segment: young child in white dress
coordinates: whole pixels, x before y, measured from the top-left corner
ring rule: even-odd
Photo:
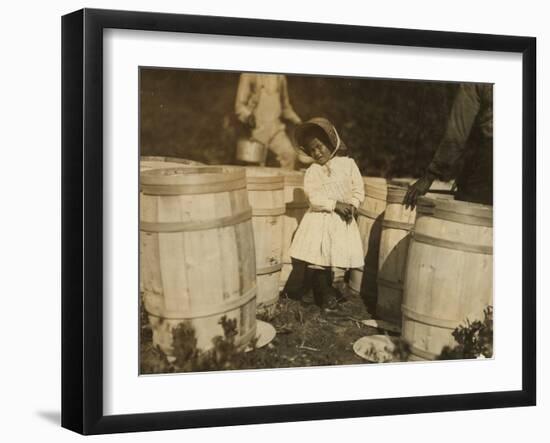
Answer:
[[[315,118],[298,126],[295,131],[295,138],[298,146],[315,161],[306,171],[304,179],[304,189],[310,206],[297,229],[290,248],[290,255],[295,261],[304,263],[307,268],[305,272],[296,266],[296,272],[302,275],[289,276],[289,283],[285,289],[290,298],[300,298],[303,293],[300,286],[304,279],[310,278],[316,304],[322,308],[335,306],[336,302],[343,300],[343,296],[332,285],[332,267],[347,269],[361,267],[364,261],[362,242],[354,214],[364,198],[364,186],[361,174],[354,160],[346,156],[347,148],[335,128],[326,118]]]

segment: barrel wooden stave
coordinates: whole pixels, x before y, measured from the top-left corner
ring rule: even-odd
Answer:
[[[401,308],[403,293],[403,288],[409,245],[410,233],[414,225],[417,210],[406,209],[402,202],[407,189],[388,186],[388,199],[382,223],[382,229],[380,241],[379,262],[377,281],[378,293],[376,309],[377,317],[397,325],[401,325]]]
[[[246,167],[248,199],[252,210],[252,220],[254,236],[258,292],[257,299],[257,312],[270,317],[273,313],[279,298],[279,285],[281,269],[283,234],[283,218],[285,211],[284,176],[279,168]]]
[[[420,206],[414,234],[412,238],[408,259],[403,304],[403,323],[402,336],[411,343],[413,358],[418,360],[435,359],[445,346],[455,346],[456,342],[452,336],[453,330],[467,319],[471,321],[483,318],[483,310],[492,303],[493,285],[493,263],[492,248],[493,242],[492,211],[488,210],[483,217],[470,217],[469,223],[439,219],[430,214],[423,214]],[[463,202],[441,202],[440,206],[445,206],[446,211],[454,205],[459,211],[469,207],[483,210],[491,207]],[[449,212],[442,213],[447,217]]]
[[[378,257],[379,253],[381,230],[381,224],[386,205],[387,184],[385,178],[367,177],[362,177],[365,184],[365,198],[359,209],[357,220],[359,230],[363,243],[363,248],[365,256],[365,263],[363,268],[357,269],[352,269],[350,273],[349,286],[351,290],[357,293],[361,293],[365,298],[369,311],[373,311],[376,304],[377,290]]]
[[[140,240],[143,301],[153,332],[153,345],[159,345],[167,355],[172,355],[172,329],[185,321],[194,328],[197,340],[197,348],[208,351],[212,346],[212,339],[216,336],[223,336],[223,330],[219,322],[223,316],[237,321],[237,342],[243,346],[254,336],[256,294],[254,245],[250,210],[247,193],[243,183],[242,188],[225,192],[188,194],[184,195],[163,195],[163,189],[170,193],[171,184],[162,185],[153,189],[162,189],[157,193],[140,193]],[[190,223],[220,221],[219,226],[203,229],[186,230]],[[149,186],[159,180],[161,171],[144,171]],[[178,183],[178,175],[167,172],[173,183]],[[224,221],[243,213],[238,222]],[[173,231],[174,224],[179,224],[184,228]],[[219,180],[223,181],[223,174],[219,174]],[[169,232],[164,232],[167,226],[171,227]],[[215,174],[209,173],[210,179]]]

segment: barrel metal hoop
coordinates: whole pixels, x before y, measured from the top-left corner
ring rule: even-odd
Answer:
[[[246,181],[243,177],[232,181],[223,181],[211,183],[199,184],[186,184],[182,185],[164,184],[142,184],[140,188],[141,192],[146,195],[161,196],[194,195],[227,192],[238,190],[246,190]]]
[[[449,249],[482,254],[489,255],[493,255],[493,247],[491,246],[479,245],[471,244],[449,240],[434,237],[416,232],[414,232],[412,237],[414,241],[431,245],[432,246],[444,248]]]
[[[284,215],[286,211],[284,207],[278,207],[274,208],[252,208],[252,216],[256,216],[254,217],[261,216],[259,217],[266,216],[277,216]]]
[[[403,291],[403,284],[401,283],[395,282],[379,277],[378,276],[377,281],[378,285],[385,287],[386,287],[400,291]]]
[[[392,220],[383,220],[382,223],[382,227],[386,228],[403,230],[410,231],[414,228],[414,224],[412,223],[401,222]]]
[[[250,220],[252,216],[252,210],[248,209],[243,212],[220,218],[208,220],[199,220],[180,222],[140,222],[140,231],[156,233],[167,233],[190,232],[199,231],[231,226]]]
[[[424,314],[418,312],[408,307],[404,304],[402,304],[402,311],[403,315],[417,322],[425,324],[429,326],[433,326],[445,329],[454,330],[460,323],[460,321],[455,320],[435,318],[431,316]]]
[[[262,275],[274,273],[279,271],[283,268],[281,263],[275,265],[259,268],[256,269],[256,275]]]
[[[194,309],[192,314],[187,312],[177,313],[172,313],[170,312],[163,314],[152,312],[146,309],[146,312],[150,315],[167,320],[191,320],[199,318],[209,317],[215,315],[223,314],[229,312],[247,304],[256,298],[257,288],[258,287],[254,286],[241,296],[223,304],[217,305],[213,307],[211,306],[203,307],[200,309]]]

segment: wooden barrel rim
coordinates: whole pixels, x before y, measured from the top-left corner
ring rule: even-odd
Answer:
[[[171,163],[169,162],[178,163],[185,163],[191,165],[197,165],[195,166],[205,165],[204,163],[197,161],[189,159],[177,157],[161,156],[140,156],[140,162],[143,161],[166,162]]]
[[[471,216],[448,211],[441,210],[433,207],[419,206],[417,209],[417,219],[421,217],[426,216],[442,220],[471,225],[475,226],[492,227],[493,223],[492,218]]]
[[[445,217],[454,217],[455,214],[461,216],[467,216],[466,220],[473,222],[477,221],[485,224],[490,222],[492,226],[493,214],[493,210],[490,206],[473,203],[459,201],[450,199],[423,197],[418,200],[418,212],[424,214],[433,216],[436,218],[449,219]]]
[[[142,185],[199,185],[225,183],[242,179],[246,179],[245,170],[241,168],[235,167],[197,166],[190,166],[188,167],[183,167],[159,169],[144,171],[140,173],[140,181]]]
[[[168,320],[191,320],[199,318],[208,317],[215,315],[219,315],[239,308],[255,300],[256,298],[257,287],[254,286],[242,295],[228,302],[211,306],[204,307],[201,309],[193,308],[193,313],[183,312],[169,312],[165,314],[161,314],[157,312],[151,312],[148,310],[145,311],[150,315]]]
[[[253,210],[249,209],[248,210],[228,216],[207,220],[199,220],[176,222],[150,222],[140,221],[139,229],[144,232],[159,233],[165,233],[188,232],[215,229],[234,225],[251,220]]]
[[[489,255],[493,254],[493,246],[473,244],[449,240],[435,237],[417,232],[414,232],[411,238],[416,242],[428,244],[432,246],[461,251]]]
[[[190,195],[209,194],[216,193],[229,192],[239,190],[246,190],[246,182],[244,178],[236,179],[236,180],[211,183],[174,185],[167,184],[153,185],[140,185],[140,192],[146,195],[161,196]]]

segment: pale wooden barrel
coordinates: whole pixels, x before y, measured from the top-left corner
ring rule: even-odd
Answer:
[[[403,203],[407,188],[389,185],[387,192],[387,204],[384,214],[381,231],[377,282],[378,292],[376,308],[376,316],[381,319],[399,325],[401,324],[401,309],[405,271],[410,235],[414,225],[416,210],[406,209]]]
[[[258,288],[257,297],[257,312],[270,316],[273,312],[279,297],[279,285],[281,268],[283,235],[283,218],[285,210],[284,175],[280,169],[276,168],[254,167],[246,167],[247,186],[249,203],[252,208],[252,218],[255,248],[257,284]]]
[[[245,171],[241,168],[187,166],[175,168],[143,171],[140,176],[140,245],[142,261],[143,301],[153,333],[153,344],[158,345],[170,357],[173,353],[172,329],[186,321],[195,331],[198,349],[207,350],[211,348],[213,337],[225,335],[219,320],[223,317],[237,321],[236,343],[243,347],[254,337],[256,326],[256,291],[254,242],[250,207],[246,187]]]
[[[452,336],[453,330],[467,319],[471,321],[483,318],[483,311],[486,306],[493,304],[493,212],[491,206],[439,198],[419,198],[414,234],[411,239],[404,290],[402,335],[411,345],[412,359],[433,360],[440,354],[444,346],[455,346],[456,342]]]
[[[373,311],[376,305],[377,292],[378,257],[379,253],[382,219],[386,208],[387,186],[385,178],[369,177],[363,177],[365,188],[365,198],[358,210],[358,214],[357,221],[363,244],[363,249],[365,256],[364,267],[359,269],[352,269],[350,273],[349,286],[351,290],[362,295],[365,300],[369,312]]]
[[[304,190],[304,172],[296,171],[284,171],[285,214],[283,218],[282,262],[279,287],[283,288],[292,270],[292,265],[289,251],[292,240],[297,228],[309,206]]]

